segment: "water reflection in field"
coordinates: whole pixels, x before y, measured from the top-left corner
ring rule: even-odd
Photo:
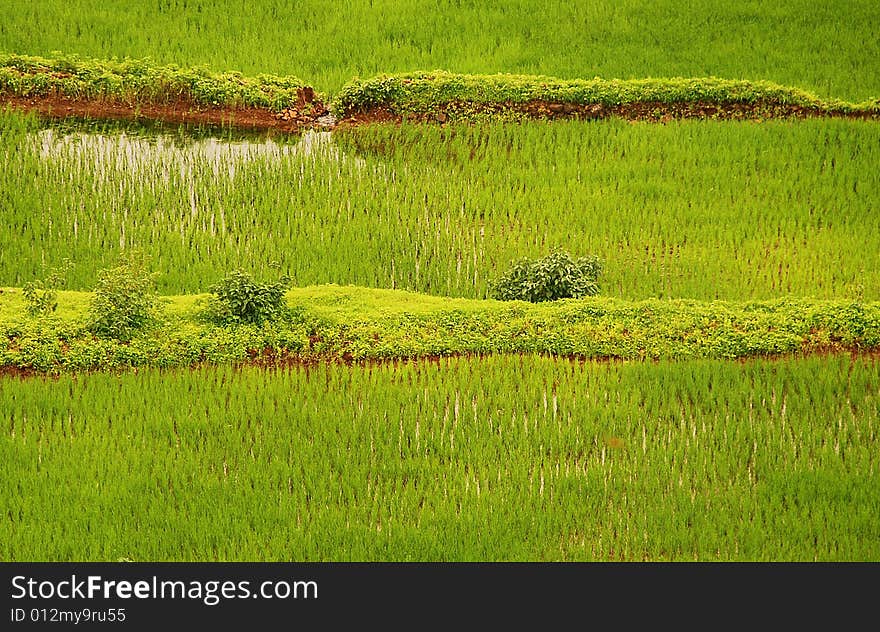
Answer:
[[[191,174],[196,165],[208,165],[217,177],[235,177],[236,169],[254,161],[278,159],[287,156],[312,157],[324,160],[339,160],[339,150],[333,145],[330,132],[309,131],[298,137],[273,138],[269,136],[245,138],[226,138],[207,136],[189,137],[164,133],[144,133],[128,130],[104,130],[100,131],[68,129],[50,127],[37,133],[35,137],[42,158],[47,161],[63,162],[72,167],[87,168],[98,176],[113,177],[121,171],[133,175],[157,172],[167,178],[175,171],[185,178]]]

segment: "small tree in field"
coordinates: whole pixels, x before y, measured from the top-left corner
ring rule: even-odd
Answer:
[[[518,261],[503,275],[490,285],[490,296],[500,300],[520,300],[532,302],[551,301],[566,298],[577,298],[596,295],[599,291],[598,278],[602,270],[601,262],[597,256],[588,256],[575,259],[565,252],[558,251],[538,260],[523,259]]]
[[[117,266],[99,271],[99,277],[89,309],[89,329],[98,336],[128,341],[152,320],[157,302],[155,287],[155,273],[148,272],[143,264],[131,256],[122,260]]]

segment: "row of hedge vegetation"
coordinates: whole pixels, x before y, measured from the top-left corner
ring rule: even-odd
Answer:
[[[704,78],[563,80],[550,77],[502,74],[488,75],[464,75],[437,70],[381,75],[367,80],[353,79],[335,96],[331,109],[340,116],[382,107],[395,114],[426,113],[451,104],[522,104],[537,101],[561,104],[614,106],[635,103],[680,103],[695,102],[721,104],[739,103],[796,106],[820,113],[837,114],[880,114],[880,100],[875,99],[856,104],[836,99],[822,99],[808,92],[768,82]],[[207,105],[248,106],[282,110],[296,101],[297,90],[306,87],[297,77],[264,74],[248,78],[237,72],[215,72],[203,67],[181,68],[174,65],[158,65],[148,59],[98,60],[66,55],[50,58],[0,53],[0,91],[20,96],[62,95],[66,97],[122,101],[134,105],[140,103],[163,103],[184,100]]]
[[[255,77],[246,77],[237,72],[214,72],[204,67],[181,68],[174,65],[158,65],[147,59],[99,60],[65,56],[50,59],[32,56],[0,54],[0,93],[5,92],[24,97],[61,95],[65,97],[119,101],[133,105],[141,103],[167,103],[181,100],[203,105],[260,107],[280,111],[297,100],[297,90],[305,87],[302,81],[296,77],[261,74]]]
[[[538,353],[589,358],[649,359],[729,358],[824,351],[863,351],[880,349],[880,302],[861,303],[841,300],[788,299],[742,303],[677,300],[630,301],[596,297],[537,303],[437,298],[402,291],[330,286],[291,289],[286,292],[283,313],[258,325],[241,319],[219,319],[210,296],[163,298],[146,325],[124,340],[102,336],[89,316],[90,293],[59,292],[57,310],[29,317],[21,290],[5,289],[0,292],[0,366],[51,373],[68,371],[133,367],[173,367],[262,360],[387,360],[463,354]]]
[[[394,114],[425,113],[450,104],[523,104],[536,101],[562,104],[615,106],[636,103],[682,103],[695,102],[719,104],[756,104],[798,106],[823,113],[853,114],[857,113],[880,114],[880,100],[875,99],[856,104],[836,99],[822,99],[808,92],[764,81],[729,80],[716,78],[618,79],[563,80],[550,77],[502,74],[488,75],[466,75],[438,71],[385,74],[366,80],[355,80],[345,85],[333,101],[332,109],[339,114],[346,115],[382,107]]]

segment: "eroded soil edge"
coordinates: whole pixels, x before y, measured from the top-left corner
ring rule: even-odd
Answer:
[[[166,103],[142,103],[134,104],[118,101],[79,99],[59,95],[22,97],[8,94],[0,95],[0,109],[8,107],[25,112],[32,112],[49,119],[80,118],[104,120],[155,121],[178,124],[227,127],[251,131],[275,131],[283,133],[297,133],[314,128],[327,129],[334,125],[325,105],[313,97],[308,101],[309,92],[305,92],[298,101],[279,113],[266,108],[221,106],[208,106],[185,100]]]
[[[0,95],[0,109],[7,107],[52,119],[79,118],[102,120],[157,121],[178,124],[227,127],[250,131],[271,131],[294,134],[311,129],[331,130],[338,125],[345,127],[381,122],[395,123],[410,122],[428,124],[444,124],[458,120],[478,120],[482,118],[520,120],[591,120],[619,118],[627,121],[661,123],[684,119],[761,121],[775,119],[839,118],[880,120],[880,113],[831,111],[779,103],[640,102],[620,105],[558,103],[543,101],[520,103],[486,103],[452,102],[438,105],[428,111],[404,113],[397,112],[392,105],[381,105],[358,111],[347,112],[339,122],[329,113],[327,106],[315,98],[313,91],[307,89],[302,91],[297,101],[281,112],[255,107],[209,106],[185,100],[163,103],[129,103],[121,101],[81,99],[58,95],[25,97],[8,94]]]

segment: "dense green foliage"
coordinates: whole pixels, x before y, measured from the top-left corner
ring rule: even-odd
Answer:
[[[194,297],[174,297],[157,316],[156,324],[129,340],[96,339],[83,322],[90,295],[70,292],[61,293],[55,319],[27,319],[19,291],[7,289],[0,295],[0,365],[51,373],[89,369],[112,369],[136,366],[174,367],[254,361],[272,363],[336,360],[384,360],[453,355],[538,353],[589,358],[737,358],[770,354],[797,354],[821,351],[865,351],[880,348],[880,302],[825,301],[794,299],[742,303],[653,300],[634,302],[605,298],[572,299],[539,304],[426,297],[398,291],[331,286],[293,289],[287,296],[293,317],[263,324],[218,326],[203,318],[203,308]]]
[[[265,107],[281,110],[296,100],[297,90],[304,85],[298,78],[262,74],[254,78],[242,76],[239,72],[217,73],[202,67],[159,66],[149,60],[139,59],[110,60],[80,59],[74,56],[58,57],[49,59],[31,56],[2,54],[0,58],[0,94],[6,92],[21,96],[56,95],[79,98],[120,100],[130,103],[163,103],[181,100],[199,104]]]
[[[568,253],[559,251],[537,260],[523,259],[518,261],[498,279],[492,283],[490,291],[493,298],[501,300],[519,300],[533,302],[552,301],[567,298],[579,298],[596,295],[599,291],[598,277],[601,272],[601,263],[596,256],[573,258]]]
[[[5,217],[0,229],[0,284],[21,287],[68,257],[78,264],[70,276],[70,289],[92,289],[97,273],[127,248],[138,247],[151,257],[161,293],[203,292],[230,269],[248,269],[258,278],[272,278],[271,261],[285,261],[284,271],[303,285],[333,283],[408,289],[435,295],[485,297],[490,282],[520,257],[535,258],[555,249],[594,254],[603,259],[602,294],[624,298],[765,299],[787,295],[880,300],[880,168],[880,124],[860,121],[741,122],[693,121],[656,125],[634,125],[617,121],[435,127],[375,126],[305,136],[298,145],[264,139],[251,143],[145,137],[99,129],[92,135],[38,129],[17,116],[0,116],[0,197]]]
[[[238,270],[231,272],[211,288],[213,296],[207,310],[210,317],[222,324],[245,324],[260,325],[267,321],[275,320],[284,314],[286,310],[285,292],[290,285],[289,279],[285,278],[273,283],[264,283],[258,282],[245,272]]]
[[[369,80],[356,80],[346,85],[334,100],[333,107],[340,115],[382,106],[394,113],[429,112],[444,104],[463,104],[525,103],[538,100],[557,103],[616,105],[643,102],[677,103],[682,102],[773,104],[795,105],[819,112],[869,112],[880,115],[880,100],[874,99],[856,105],[838,100],[824,100],[804,91],[767,82],[705,78],[644,79],[622,80],[613,79],[563,80],[551,77],[506,75],[465,75],[439,71],[381,75]],[[467,116],[467,109],[461,111],[461,116]]]
[[[759,0],[719,3],[714,0],[692,0],[684,9],[678,0],[599,0],[586,3],[567,0],[497,0],[490,3],[471,0],[357,0],[333,6],[322,0],[157,0],[142,3],[125,0],[0,0],[0,50],[37,56],[63,51],[89,57],[151,57],[159,63],[238,70],[253,75],[265,72],[296,75],[320,89],[334,93],[352,77],[439,68],[457,72],[538,74],[569,78],[618,78],[706,76],[769,81],[803,88],[821,95],[858,101],[880,95],[880,40],[876,36],[880,5],[874,0],[780,0],[772,4]]]
[[[143,262],[131,257],[127,257],[114,266],[100,271],[95,289],[90,302],[87,324],[87,329],[98,336],[127,342],[153,320],[157,301],[155,289],[155,274],[147,270]]]
[[[876,455],[880,452],[879,361],[844,357],[741,364],[715,361],[585,364],[524,356],[373,367],[320,366],[291,371],[219,370],[87,375],[50,380],[0,380],[0,408],[5,412],[0,441],[0,460],[16,476],[0,488],[0,559],[7,560],[465,560],[805,560],[880,561]]]

